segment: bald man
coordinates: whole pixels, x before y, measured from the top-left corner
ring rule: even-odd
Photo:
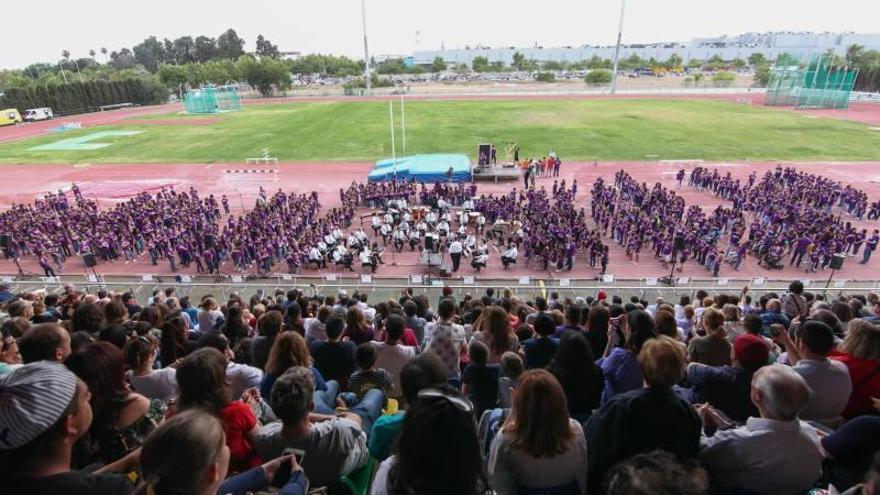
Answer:
[[[716,483],[727,491],[743,491],[759,494],[805,493],[821,475],[822,459],[817,430],[798,419],[798,414],[808,403],[811,392],[804,378],[790,367],[779,365],[762,367],[752,378],[750,398],[759,412],[760,418],[750,417],[743,427],[723,429],[731,424],[723,420],[708,404],[699,410],[705,425],[721,427],[712,437],[702,437],[699,459]]]

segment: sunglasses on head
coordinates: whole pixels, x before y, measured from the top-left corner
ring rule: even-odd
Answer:
[[[420,391],[417,396],[420,399],[443,399],[445,400],[463,412],[469,413],[473,412],[473,407],[471,403],[463,398],[451,395],[439,389],[433,388],[428,388]]]

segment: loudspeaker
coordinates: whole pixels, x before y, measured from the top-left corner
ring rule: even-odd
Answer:
[[[12,241],[12,236],[9,234],[0,234],[0,248],[4,248],[5,249],[11,247]]]
[[[205,236],[205,245],[207,249],[213,249],[215,245],[216,240],[214,234],[210,234]]]
[[[83,260],[86,267],[91,268],[96,266],[97,262],[94,254],[92,253],[88,253],[83,255]]]
[[[829,267],[833,270],[838,270],[842,269],[844,261],[845,255],[840,253],[837,253],[832,256]]]
[[[434,251],[434,240],[433,236],[426,236],[425,239],[425,246],[426,250],[430,251]]]
[[[679,252],[685,249],[685,238],[682,236],[675,236],[674,239],[674,251]]]

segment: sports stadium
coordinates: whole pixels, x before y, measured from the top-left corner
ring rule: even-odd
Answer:
[[[147,39],[132,48],[88,57],[0,72],[0,318],[0,468],[10,473],[12,493],[516,494],[747,494],[880,493],[880,418],[880,260],[872,255],[880,242],[880,57],[869,35],[746,35],[651,45],[622,45],[623,9],[616,46],[439,49],[378,58],[369,54],[363,7],[364,59],[283,52],[260,34],[252,54],[232,28],[215,38]]]

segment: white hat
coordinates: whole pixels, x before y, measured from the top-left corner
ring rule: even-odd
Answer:
[[[0,449],[15,449],[31,442],[54,425],[68,409],[75,395],[77,388],[77,377],[63,365],[46,361],[39,361],[22,366],[5,376],[0,383]]]

